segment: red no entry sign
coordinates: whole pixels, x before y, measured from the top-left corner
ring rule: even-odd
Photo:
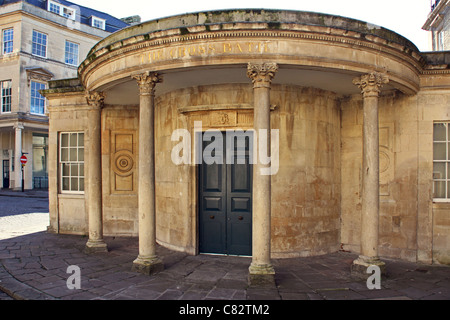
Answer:
[[[24,165],[27,163],[27,157],[24,155],[22,155],[20,159],[21,164]]]

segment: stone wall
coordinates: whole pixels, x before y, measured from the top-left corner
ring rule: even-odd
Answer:
[[[287,86],[274,86],[271,93],[272,101],[278,108],[272,115],[272,128],[280,130],[280,168],[278,174],[272,177],[272,251],[274,257],[289,257],[315,255],[336,251],[339,245],[340,231],[340,119],[339,102],[334,94],[322,90]]]
[[[433,155],[433,122],[448,119],[448,94],[433,92],[423,92],[416,96],[388,95],[380,98],[380,109],[379,113],[380,133],[380,234],[379,248],[381,256],[396,257],[412,261],[432,262],[432,255],[435,262],[446,262],[449,256],[450,231],[448,215],[449,206],[445,203],[433,203],[432,187]],[[342,179],[341,240],[343,247],[354,252],[359,252],[361,199],[362,127],[362,99],[358,96],[344,100],[342,104]]]
[[[379,108],[380,161],[380,211],[379,248],[381,256],[398,257],[412,261],[416,260],[417,232],[417,154],[418,150],[417,139],[417,98],[394,94],[380,97]],[[341,212],[342,220],[341,227],[343,247],[355,252],[359,252],[360,238],[361,191],[362,181],[361,175],[362,159],[362,100],[360,96],[355,96],[342,101],[342,207]]]
[[[419,170],[418,192],[419,210],[418,219],[419,225],[417,237],[418,237],[418,254],[419,260],[430,262],[450,264],[450,250],[449,246],[450,242],[450,207],[449,203],[443,203],[433,202],[433,123],[437,121],[448,121],[450,116],[450,112],[448,107],[450,102],[450,93],[439,90],[424,90],[417,96],[419,126],[418,127],[418,138],[417,140],[419,152],[418,162]],[[434,77],[433,81],[436,81],[438,77]]]
[[[88,214],[86,204],[88,200],[84,194],[63,194],[60,192],[59,171],[59,157],[58,153],[59,137],[59,132],[87,132],[88,128],[87,126],[88,108],[84,94],[84,92],[65,92],[50,100],[49,107],[50,114],[49,115],[49,154],[48,158],[49,178],[49,202],[50,222],[49,231],[54,232],[68,234],[75,234],[86,235],[88,228]],[[88,135],[85,133],[85,146],[89,143]],[[88,156],[89,148],[85,148],[85,160]],[[89,175],[87,166],[85,169],[85,176]],[[56,105],[58,108],[51,108]]]

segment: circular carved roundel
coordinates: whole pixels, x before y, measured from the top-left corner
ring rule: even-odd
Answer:
[[[115,154],[114,162],[114,166],[113,169],[115,173],[121,176],[126,176],[130,174],[133,168],[134,164],[133,155],[128,151],[120,151]]]
[[[389,169],[390,165],[390,160],[389,156],[386,152],[382,151],[380,151],[379,156],[379,167],[380,173],[384,173],[385,172]]]

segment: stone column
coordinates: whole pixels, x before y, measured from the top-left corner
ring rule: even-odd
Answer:
[[[273,282],[275,272],[271,262],[271,175],[262,175],[261,170],[268,167],[268,165],[263,165],[258,159],[253,165],[253,209],[252,214],[253,218],[252,227],[252,262],[249,268],[249,280],[250,284],[257,284],[263,282]],[[256,64],[248,63],[247,76],[253,81],[254,103],[254,125],[255,135],[258,139],[258,147],[263,143],[267,143],[267,149],[270,153],[270,95],[271,83],[278,69],[277,63],[268,63]]]
[[[361,274],[367,274],[367,268],[372,265],[379,266],[383,271],[384,263],[378,258],[379,218],[379,136],[378,105],[379,95],[382,85],[388,83],[388,76],[374,72],[354,79],[352,82],[360,88],[363,96],[363,143],[362,202],[361,225],[361,250],[359,258],[355,260],[352,266],[352,271]]]
[[[23,151],[22,150],[22,131],[24,130],[24,126],[23,123],[18,123],[14,126],[15,130],[15,138],[14,171],[14,190],[21,190],[22,186],[22,166],[20,160]]]
[[[87,205],[88,209],[89,233],[89,238],[85,250],[90,253],[103,252],[107,252],[107,246],[103,239],[102,199],[102,168],[101,163],[102,159],[101,154],[101,112],[105,97],[103,93],[95,92],[86,92],[86,98],[87,102],[90,107],[88,111],[88,142],[87,170],[86,189],[88,201]]]
[[[139,255],[133,264],[133,270],[139,272],[144,273],[149,275],[163,270],[163,264],[156,254],[156,227],[155,192],[155,158],[154,135],[154,104],[155,88],[156,84],[162,82],[162,77],[157,73],[147,72],[136,76],[132,77],[137,80],[140,92],[139,131],[139,157],[138,204],[139,226]]]

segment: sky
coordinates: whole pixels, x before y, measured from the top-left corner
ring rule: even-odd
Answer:
[[[136,15],[141,15],[142,22],[179,14],[202,11],[243,8],[266,9],[277,9],[309,11],[337,15],[360,20],[389,29],[405,37],[411,41],[422,51],[431,51],[429,40],[429,32],[421,30],[431,10],[430,0],[225,0],[221,1],[203,0],[171,0],[167,2],[160,0],[129,0],[125,1],[113,0],[71,0],[76,4],[92,8],[120,18]]]

